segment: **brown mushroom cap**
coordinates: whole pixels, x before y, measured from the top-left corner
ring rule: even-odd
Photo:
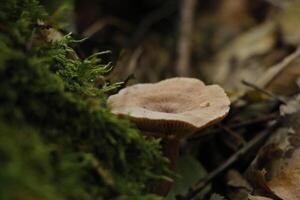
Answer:
[[[129,116],[129,119],[136,123],[141,130],[148,132],[161,133],[165,136],[169,134],[176,134],[176,137],[182,137],[221,120],[226,116],[229,110],[230,101],[222,88],[217,85],[210,85],[206,86],[202,81],[192,78],[171,78],[152,84],[137,84],[121,90],[118,94],[110,96],[108,100],[108,104],[112,111],[114,113],[120,116]]]

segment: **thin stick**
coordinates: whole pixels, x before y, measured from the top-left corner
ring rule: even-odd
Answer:
[[[252,88],[270,97],[282,103],[283,104],[287,104],[287,102],[281,98],[264,89],[259,87],[256,85],[247,81],[243,80],[242,79],[242,83],[247,86]]]
[[[232,129],[239,128],[255,124],[264,122],[269,121],[275,119],[279,117],[279,114],[275,113],[273,113],[262,117],[251,119],[244,121],[243,121],[239,123],[228,125],[227,127]]]
[[[189,189],[188,193],[182,196],[180,195],[175,198],[178,200],[189,200],[191,199],[200,192],[216,177],[221,173],[227,169],[233,164],[236,162],[251,149],[256,145],[261,142],[265,140],[270,133],[272,131],[268,130],[263,132],[259,133],[242,148],[235,153],[219,167],[210,173],[209,173],[207,177],[201,180],[200,180],[193,186]]]
[[[273,120],[279,117],[278,114],[274,113],[276,114],[272,114],[261,117],[240,122],[241,123],[231,124],[227,125],[228,128],[233,129],[241,128],[249,126],[260,123],[267,122],[271,120]],[[189,140],[193,140],[201,138],[207,135],[211,135],[216,134],[222,131],[222,129],[221,128],[217,128],[212,130],[206,133],[198,134],[194,134],[196,135],[190,138],[189,139]]]
[[[230,128],[226,126],[224,126],[220,124],[219,123],[219,127],[230,135],[234,138],[240,143],[238,144],[242,144],[243,146],[247,143],[246,142],[242,136],[238,133]]]

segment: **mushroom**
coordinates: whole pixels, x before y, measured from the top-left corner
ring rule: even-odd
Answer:
[[[179,77],[164,80],[157,83],[137,84],[120,90],[118,94],[113,95],[108,98],[108,104],[112,112],[122,117],[128,116],[131,121],[134,122],[141,131],[148,136],[160,137],[162,140],[163,153],[170,161],[170,169],[175,169],[180,147],[180,140],[208,126],[218,122],[224,118],[229,111],[230,101],[222,88],[217,85],[206,85],[200,80],[193,78],[183,78]]]

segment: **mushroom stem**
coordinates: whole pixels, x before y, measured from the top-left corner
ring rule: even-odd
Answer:
[[[179,139],[178,139],[173,135],[172,135],[165,138],[163,138],[162,143],[163,152],[164,156],[168,158],[170,162],[169,164],[169,168],[174,171],[175,169],[176,171],[176,167],[179,154],[180,147],[180,143]]]
[[[180,146],[180,140],[173,135],[172,135],[162,139],[162,149],[164,156],[168,158],[170,163],[169,164],[169,168],[173,171],[175,171],[179,154]],[[158,183],[154,192],[159,195],[164,196],[166,196],[170,190],[173,184],[172,182],[167,181],[163,181]]]

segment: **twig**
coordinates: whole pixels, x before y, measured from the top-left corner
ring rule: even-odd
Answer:
[[[242,136],[238,133],[234,131],[230,128],[226,126],[224,126],[220,124],[218,126],[223,130],[229,134],[231,136],[236,139],[236,142],[237,140],[240,146],[242,143],[243,147],[246,143],[246,142]]]
[[[242,81],[243,84],[256,90],[274,99],[283,104],[287,104],[287,102],[283,99],[279,97],[264,89],[259,87],[256,85],[247,81],[243,80]]]
[[[181,8],[181,14],[179,27],[179,31],[178,52],[178,58],[176,71],[178,75],[183,76],[188,76],[190,72],[189,67],[190,67],[191,45],[191,40],[193,31],[194,19],[195,10],[197,1],[195,0],[181,0],[182,3]]]
[[[227,126],[227,127],[232,129],[239,128],[255,124],[269,121],[275,119],[279,117],[279,114],[275,113],[270,113],[272,114],[269,114],[265,116],[257,118],[246,120],[239,123],[234,124],[230,125]]]
[[[246,120],[239,123],[227,125],[228,128],[233,129],[241,128],[249,126],[260,123],[267,122],[271,120],[273,120],[279,117],[279,115],[275,113],[274,113],[261,117],[253,119]],[[215,129],[214,129],[205,133],[199,134],[195,134],[195,136],[191,137],[190,140],[194,140],[200,138],[201,138],[207,135],[211,135],[216,134],[222,131],[222,129],[221,128],[217,128]]]
[[[266,88],[271,87],[271,85],[275,82],[276,84],[276,80],[279,81],[281,75],[287,73],[284,71],[293,66],[299,67],[298,66],[298,60],[300,56],[300,46],[298,46],[296,50],[294,52],[287,56],[281,61],[279,63],[272,66],[256,81],[256,82],[258,86]],[[293,72],[289,74],[289,78],[292,80],[296,78],[297,77],[293,77]],[[283,81],[282,78],[281,81]],[[290,80],[285,80],[288,81]],[[291,84],[293,83],[288,83]]]
[[[179,195],[175,198],[178,200],[189,200],[191,199],[200,192],[216,177],[221,173],[227,169],[233,164],[236,162],[251,149],[256,145],[264,141],[267,137],[272,131],[274,127],[273,125],[272,127],[267,130],[263,132],[259,133],[242,148],[235,153],[219,167],[210,173],[209,172],[208,176],[203,179],[199,180],[195,185],[191,187],[187,193],[188,194],[183,195]]]

